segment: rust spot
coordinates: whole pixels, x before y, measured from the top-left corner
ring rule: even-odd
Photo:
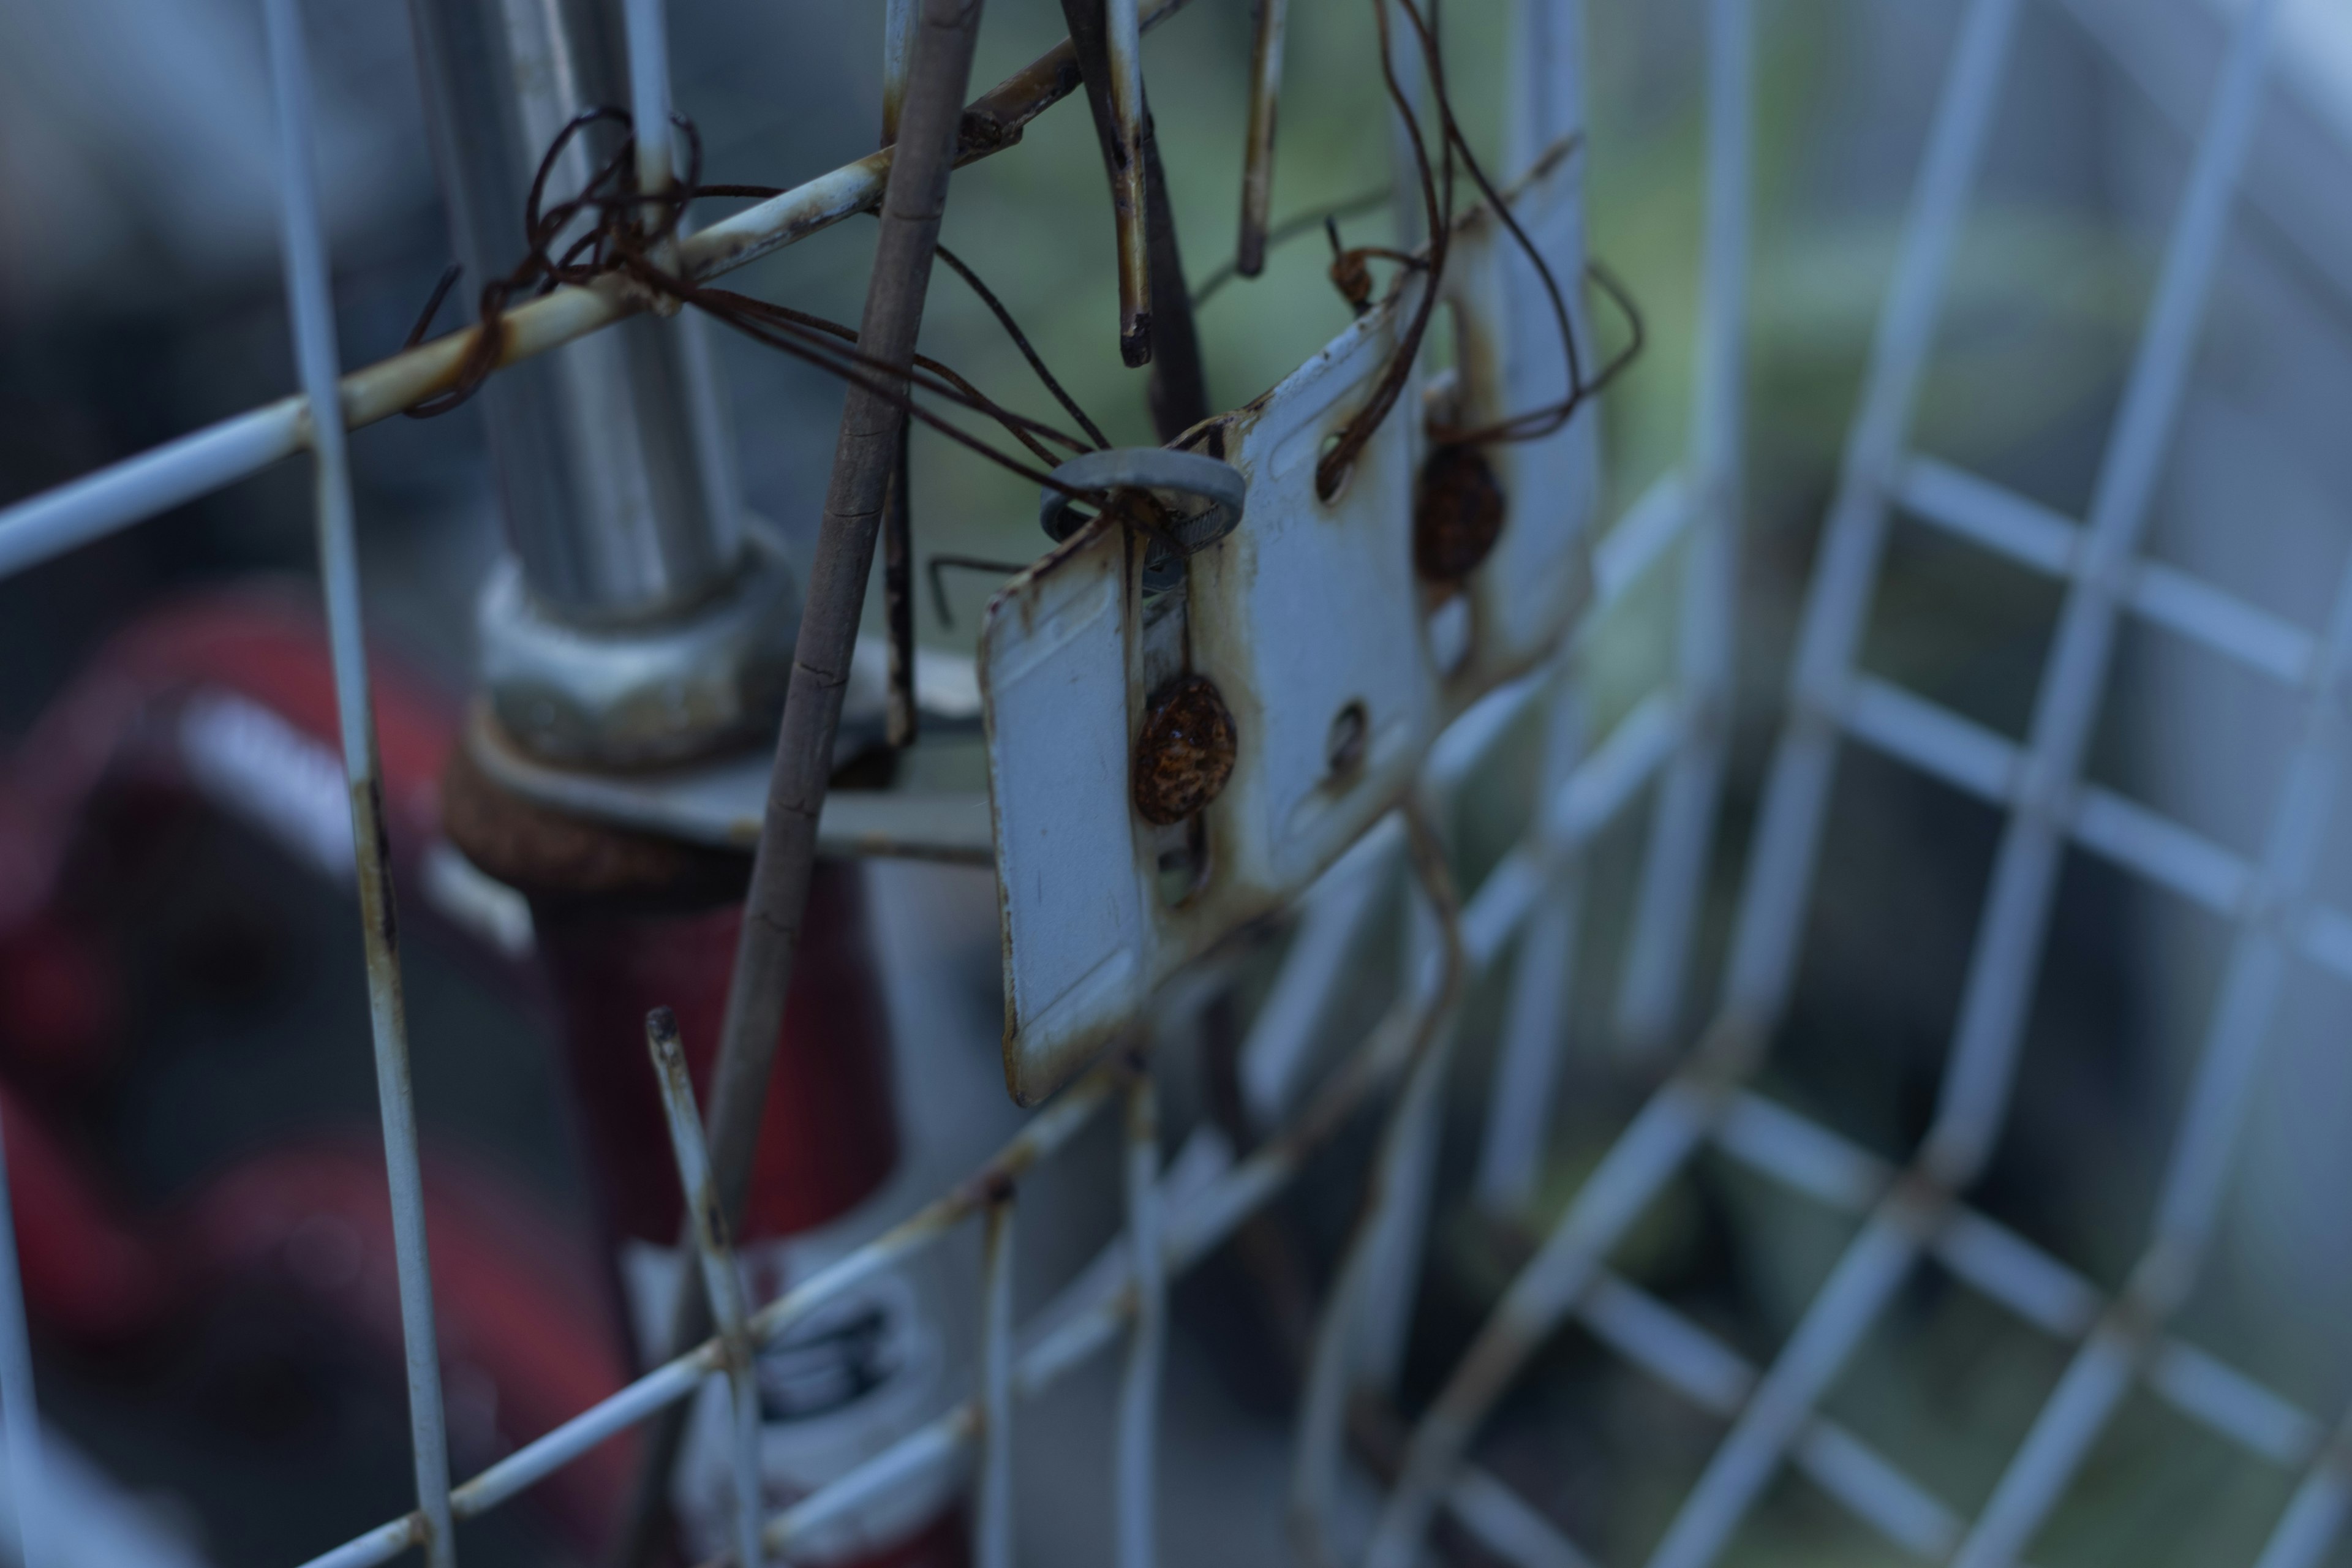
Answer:
[[[1504,521],[1505,496],[1489,463],[1475,447],[1459,444],[1439,446],[1424,463],[1417,489],[1413,537],[1414,568],[1424,580],[1453,584],[1465,578],[1486,559],[1499,536]]]
[[[1212,681],[1197,675],[1185,677],[1156,700],[1136,742],[1131,771],[1131,795],[1137,809],[1149,821],[1160,826],[1179,823],[1199,812],[1220,794],[1234,770],[1237,746],[1236,730],[1231,713]]]
[[[372,774],[364,784],[351,785],[354,805],[362,813],[373,844],[373,863],[360,866],[359,890],[388,953],[397,956],[398,945],[397,919],[390,872],[392,863],[379,778]]]

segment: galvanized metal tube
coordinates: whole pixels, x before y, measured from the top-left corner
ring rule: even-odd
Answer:
[[[882,521],[885,616],[888,652],[888,685],[886,712],[886,742],[894,749],[910,746],[918,740],[919,722],[916,689],[914,554],[911,538],[911,472],[908,429],[902,427]],[[916,12],[914,0],[887,0],[885,9],[881,144],[887,148],[896,142],[905,93]]]
[[[533,600],[560,620],[592,626],[621,626],[668,617],[718,593],[737,569],[745,547],[727,496],[732,477],[709,471],[694,416],[714,405],[676,324],[646,314],[493,381],[483,392],[509,535]],[[625,0],[633,48],[625,50],[603,0],[411,0],[430,129],[459,258],[475,291],[520,260],[519,225],[534,176],[552,142],[583,110],[636,100],[638,174],[668,182],[667,77],[659,5]],[[617,127],[595,126],[575,136],[549,175],[553,195],[581,187],[619,139]]]
[[[675,1016],[665,1006],[651,1013],[646,1021],[648,1047],[661,1090],[667,1122],[706,1293],[723,1352],[734,1415],[733,1462],[739,1562],[750,1568],[760,1563],[762,1502],[759,1453],[760,1407],[744,1286],[732,1252],[729,1224],[718,1203],[700,1121]]]
[[[1160,1394],[1166,1334],[1165,1250],[1160,1220],[1160,1150],[1157,1092],[1148,1062],[1139,1062],[1127,1096],[1125,1179],[1127,1255],[1131,1261],[1135,1310],[1118,1397],[1115,1490],[1117,1560],[1119,1568],[1151,1568],[1156,1561],[1156,1460]]]
[[[16,1521],[18,1554],[25,1568],[49,1568],[57,1560],[52,1543],[44,1477],[43,1442],[35,1389],[4,1137],[0,1134],[0,1424],[4,1424],[9,1482]]]
[[[1014,1568],[1012,1458],[1013,1398],[1013,1251],[1015,1209],[1010,1188],[994,1198],[987,1211],[982,1243],[981,1294],[981,1459],[974,1537],[975,1568]]]
[[[278,120],[283,250],[299,379],[316,426],[316,518],[332,672],[349,798],[373,1037],[396,1256],[415,1483],[427,1560],[434,1568],[454,1568],[448,1459],[389,857],[363,633],[345,433],[337,416],[338,362],[326,249],[317,198],[310,78],[295,0],[265,0],[268,51]]]
[[[0,510],[0,576],[5,576],[249,477],[313,444],[308,400],[298,395],[238,415]],[[681,245],[681,262],[698,279],[721,276],[876,205],[886,188],[893,153],[872,153],[696,232]],[[478,328],[466,328],[344,375],[340,406],[346,429],[373,424],[449,388],[470,353]],[[505,313],[498,365],[508,369],[622,321],[643,307],[643,300],[613,282],[563,288]],[[972,102],[968,113],[1002,132],[998,141],[961,150],[959,163],[971,163],[1013,143],[1022,129],[1078,85],[1069,79],[1073,50],[1066,40]],[[1181,9],[1187,0],[1158,0],[1140,18],[1145,31]]]

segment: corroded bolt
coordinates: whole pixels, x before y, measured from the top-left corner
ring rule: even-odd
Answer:
[[[1450,443],[1437,447],[1424,463],[1417,489],[1413,540],[1414,565],[1421,577],[1439,584],[1463,580],[1485,560],[1499,536],[1505,517],[1505,496],[1489,463],[1475,447]]]
[[[1198,675],[1186,677],[1164,691],[1152,707],[1136,741],[1131,769],[1131,793],[1136,808],[1146,820],[1161,826],[1180,823],[1199,812],[1221,793],[1234,770],[1237,746],[1236,730],[1231,714],[1213,683]]]

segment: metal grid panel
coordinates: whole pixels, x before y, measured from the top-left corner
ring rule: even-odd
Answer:
[[[2274,3],[2244,8],[2205,126],[2087,523],[2080,526],[1904,447],[1948,265],[2003,75],[2016,0],[1973,0],[1957,45],[1809,600],[1789,722],[1776,754],[1739,921],[1727,1006],[1686,1068],[1636,1117],[1507,1293],[1416,1434],[1408,1478],[1391,1500],[1369,1561],[1402,1568],[1426,1522],[1428,1497],[1526,1355],[1567,1315],[1731,1427],[1649,1560],[1654,1568],[1695,1568],[1717,1558],[1771,1477],[1791,1462],[1891,1542],[1924,1558],[1986,1568],[2020,1560],[2129,1389],[2138,1383],[2213,1433],[2305,1478],[2261,1556],[2264,1568],[2317,1561],[2345,1517],[2344,1436],[2162,1327],[2190,1290],[2211,1233],[2236,1131],[2291,955],[2345,974],[2342,913],[2308,905],[2307,884],[2342,764],[2340,695],[2352,647],[2352,570],[2318,638],[2136,551],[2190,366],[2235,184],[2259,110]],[[2153,1233],[2121,1299],[2109,1303],[2064,1265],[1955,1200],[1982,1167],[2001,1122],[2062,846],[2069,839],[2231,920],[2238,932],[2164,1179]],[[2004,809],[2009,816],[1934,1123],[1914,1163],[1898,1172],[1737,1083],[1755,1068],[1788,993],[1841,731]],[[1815,1412],[1819,1402],[1922,1254],[2075,1352],[1980,1513],[1968,1521]],[[2300,697],[2305,713],[2260,857],[2252,862],[2079,775],[2119,616],[2127,612],[2273,678]],[[1681,1316],[1611,1279],[1601,1260],[1672,1176],[1706,1144],[1864,1225],[1769,1369],[1750,1369]],[[1927,521],[2066,583],[2066,604],[2024,746],[1855,669],[1856,650],[1894,502]]]
[[[2136,1381],[2250,1452],[2307,1471],[2262,1558],[2263,1568],[2315,1562],[2344,1523],[2352,1440],[2159,1327],[2192,1279],[2264,1026],[2290,952],[2352,974],[2352,917],[2304,907],[2302,879],[2339,766],[2332,701],[2352,654],[2352,574],[2321,640],[2134,552],[2256,106],[2272,3],[2248,8],[2204,140],[2096,503],[2083,528],[1902,447],[1947,267],[2000,78],[2017,0],[1973,0],[1955,57],[1810,602],[1790,729],[1780,743],[1738,928],[1728,1004],[1692,1060],[1637,1116],[1529,1264],[1421,1427],[1371,1554],[1401,1564],[1439,1506],[1499,1554],[1526,1565],[1588,1562],[1535,1511],[1461,1457],[1482,1414],[1550,1327],[1572,1313],[1625,1358],[1734,1426],[1653,1561],[1680,1566],[1712,1560],[1770,1474],[1790,1461],[1895,1542],[1924,1556],[2003,1563],[2023,1549],[2124,1390]],[[1710,176],[1701,363],[1691,458],[1644,498],[1596,552],[1596,619],[1687,533],[1678,674],[1585,755],[1572,679],[1556,667],[1496,693],[1460,720],[1429,762],[1428,788],[1449,793],[1528,708],[1544,705],[1544,797],[1529,833],[1457,911],[1426,829],[1413,860],[1427,916],[1405,994],[1337,1073],[1305,1093],[1302,1047],[1403,832],[1379,829],[1309,897],[1283,973],[1244,1049],[1253,1105],[1286,1128],[1244,1160],[1203,1130],[1162,1170],[1149,1077],[1125,1062],[1099,1069],[1045,1109],[977,1178],[772,1304],[510,1456],[453,1491],[446,1486],[422,1226],[400,1227],[420,1507],[314,1561],[385,1563],[419,1542],[447,1562],[450,1519],[477,1516],[699,1384],[855,1282],[977,1216],[984,1225],[981,1382],[973,1398],[760,1527],[763,1549],[777,1552],[866,1499],[979,1447],[981,1561],[1010,1562],[1013,1406],[1125,1333],[1129,1350],[1118,1416],[1120,1562],[1149,1563],[1154,1400],[1167,1276],[1197,1261],[1281,1188],[1348,1112],[1406,1079],[1391,1121],[1391,1165],[1434,1095],[1453,994],[1520,942],[1479,1184],[1485,1202],[1515,1205],[1530,1183],[1570,973],[1580,849],[1662,775],[1618,1019],[1636,1041],[1671,1031],[1719,784],[1729,661],[1750,39],[1748,0],[1712,0]],[[2147,1258],[2116,1305],[2060,1262],[1956,1201],[1997,1130],[2059,847],[2068,837],[2233,919],[2241,930]],[[1936,1131],[1902,1173],[1739,1086],[1785,994],[1841,731],[2007,808],[2011,818]],[[307,86],[290,0],[270,0],[272,57],[286,153],[287,254],[304,394],[0,514],[0,567],[15,568],[249,472],[306,444],[318,453],[321,545],[354,800],[362,813],[373,767],[340,431],[429,386],[429,351],[336,386],[323,255],[308,169]],[[1923,1253],[2078,1353],[1982,1516],[1968,1521],[1812,1406],[1915,1259]],[[2189,637],[2305,692],[2309,714],[2260,861],[2249,862],[2075,775],[2120,612]],[[2067,582],[2067,614],[2028,744],[2021,748],[1853,668],[1892,497],[1927,520]],[[1698,1148],[1707,1145],[1865,1226],[1774,1365],[1761,1370],[1603,1266],[1609,1248]],[[1009,1311],[1015,1178],[1125,1094],[1129,1216],[1120,1240],[1025,1330]],[[856,167],[762,207],[702,247],[724,265],[790,240],[851,208]],[[377,1047],[395,1203],[415,1210],[415,1172],[394,974],[377,990]],[[1338,1453],[1331,1393],[1370,1370],[1332,1332],[1303,1425],[1298,1491],[1312,1522]],[[18,1298],[6,1290],[5,1396],[28,1544],[37,1553],[30,1392]],[[541,347],[613,317],[593,296],[558,300],[520,340]],[[691,1099],[672,1099],[681,1173],[699,1170]],[[1530,2],[1529,14],[1564,27],[1574,9]],[[723,1236],[704,1237],[714,1272],[730,1273]],[[643,71],[638,97],[667,96],[659,71]],[[1328,1318],[1343,1323],[1357,1304],[1343,1289]],[[632,23],[659,27],[657,7],[633,5]]]

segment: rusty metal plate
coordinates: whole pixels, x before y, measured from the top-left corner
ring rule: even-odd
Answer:
[[[1316,495],[1317,460],[1371,391],[1410,317],[1410,286],[1369,312],[1268,394],[1188,437],[1191,447],[1233,464],[1247,483],[1241,525],[1190,559],[1182,591],[1146,599],[1142,543],[1118,527],[1094,522],[1011,582],[990,606],[979,649],[1003,938],[1007,1087],[1023,1104],[1047,1095],[1137,1017],[1158,983],[1300,891],[1398,802],[1438,732],[1477,697],[1540,660],[1568,630],[1587,590],[1585,536],[1598,494],[1591,410],[1541,441],[1482,447],[1501,500],[1500,531],[1466,577],[1434,583],[1415,571],[1415,484],[1431,449],[1420,420],[1421,374],[1329,500]],[[1480,422],[1559,401],[1568,387],[1560,343],[1535,268],[1494,216],[1479,208],[1460,220],[1442,297],[1454,321],[1458,362],[1439,395],[1464,422]],[[1195,679],[1212,685],[1230,716],[1232,757],[1221,788],[1192,822],[1171,828],[1138,806],[1136,748],[1156,708]],[[1512,208],[1565,289],[1582,279],[1580,163],[1563,142],[1519,186]]]

